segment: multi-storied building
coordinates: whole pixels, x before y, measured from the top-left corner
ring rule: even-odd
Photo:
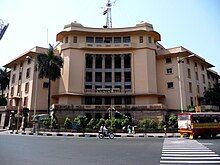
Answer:
[[[57,48],[64,61],[64,66],[61,70],[61,78],[52,85],[53,89],[52,96],[53,110],[59,115],[63,117],[69,115],[84,114],[91,117],[107,117],[108,113],[107,109],[112,106],[116,110],[133,118],[140,118],[153,115],[158,116],[169,110],[185,110],[190,106],[195,106],[195,100],[196,92],[201,99],[204,95],[204,91],[211,87],[218,82],[219,74],[209,69],[214,66],[204,59],[183,47],[178,47],[167,49],[158,43],[161,39],[160,34],[153,30],[153,25],[143,22],[133,27],[119,28],[95,28],[85,27],[78,23],[74,22],[65,26],[63,31],[57,34],[56,39],[60,44]],[[4,66],[11,69],[11,79],[9,87],[8,100],[8,107],[15,106],[14,100],[19,96],[22,106],[28,107],[33,112],[35,108],[37,113],[41,113],[47,109],[47,79],[41,80],[37,78],[37,72],[34,68],[37,54],[46,52],[45,48],[36,47],[24,54]]]

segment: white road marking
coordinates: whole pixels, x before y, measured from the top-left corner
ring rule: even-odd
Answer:
[[[200,157],[213,156],[220,156],[217,154],[211,154],[207,153],[209,154],[189,154],[191,155],[185,154],[162,154],[162,156],[181,156],[188,157],[186,156],[192,157],[192,156],[196,157]]]
[[[220,164],[220,156],[211,150],[207,147],[204,145],[214,145],[211,143],[204,143],[202,144],[195,140],[186,139],[174,138],[168,139],[168,138],[164,140],[164,143],[162,151],[160,164],[162,165],[175,164]]]
[[[184,164],[182,163],[189,164],[200,164],[198,163],[203,164],[205,163],[210,164],[219,164],[220,162],[220,161],[160,161],[160,163],[165,163],[174,164],[178,164],[176,163],[180,164]]]

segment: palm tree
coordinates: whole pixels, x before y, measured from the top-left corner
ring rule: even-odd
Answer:
[[[1,94],[1,98],[3,98],[3,93],[5,89],[6,89],[9,84],[9,75],[6,68],[4,69],[0,68],[0,86]]]
[[[52,45],[50,43],[49,46],[48,50],[46,54],[38,54],[37,57],[39,73],[39,77],[42,78],[48,78],[49,81],[48,86],[48,107],[47,112],[49,115],[50,107],[51,84],[51,80],[54,81],[59,78],[61,77],[61,69],[63,66],[63,60],[61,56],[56,56],[54,53],[54,49]]]

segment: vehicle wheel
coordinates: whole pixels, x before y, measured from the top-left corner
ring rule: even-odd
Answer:
[[[103,140],[104,136],[103,134],[99,134],[98,136],[101,140],[102,138]]]
[[[114,134],[112,133],[110,133],[109,136],[110,139],[113,139],[114,138]]]

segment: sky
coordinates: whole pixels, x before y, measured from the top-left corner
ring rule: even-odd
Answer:
[[[161,34],[161,44],[166,48],[182,46],[205,59],[208,62],[215,66],[214,70],[220,74],[220,0],[116,0],[112,9],[112,24],[113,28],[122,27],[131,27],[142,21],[152,24],[155,30]],[[48,42],[56,46],[56,34],[63,30],[64,25],[76,21],[86,27],[93,27],[102,28],[106,21],[106,17],[102,14],[104,10],[102,7],[106,5],[106,0],[0,0],[0,17],[5,23],[9,23],[9,26],[5,34],[0,42],[0,66],[3,66],[18,56],[36,46],[48,47]]]

